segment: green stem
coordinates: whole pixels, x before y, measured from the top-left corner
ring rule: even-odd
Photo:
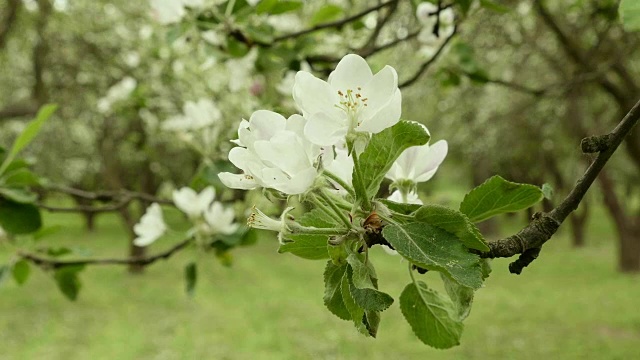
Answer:
[[[329,206],[325,205],[325,204],[321,198],[315,195],[311,196],[312,202],[315,206],[333,219],[339,222],[343,221],[341,219]]]
[[[343,188],[353,197],[355,197],[355,192],[352,186],[347,183],[342,179],[335,174],[332,173],[326,170],[324,170],[323,174],[328,178],[332,180],[338,184]]]
[[[351,230],[347,228],[322,228],[310,227],[299,225],[295,225],[290,227],[292,234],[298,234],[321,235],[346,235]]]
[[[327,203],[338,216],[339,217],[341,222],[347,226],[347,228],[351,228],[352,226],[351,222],[344,212],[344,211],[340,209],[326,192],[327,190],[323,188],[319,189],[318,195]]]
[[[356,193],[359,193],[363,195],[363,199],[362,199],[364,207],[367,211],[371,210],[371,203],[368,197],[365,185],[364,184],[360,168],[359,159],[358,155],[354,152],[352,157],[354,162],[354,185],[356,189]]]

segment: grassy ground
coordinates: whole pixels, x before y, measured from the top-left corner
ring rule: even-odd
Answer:
[[[69,302],[59,294],[49,274],[33,269],[29,282],[22,288],[8,280],[0,289],[0,359],[386,359],[391,358],[414,359],[631,359],[640,355],[640,278],[618,274],[615,270],[615,250],[606,218],[602,213],[592,218],[588,248],[577,250],[570,249],[567,230],[546,246],[538,260],[520,276],[508,275],[506,259],[494,261],[492,276],[478,293],[471,315],[467,320],[461,346],[445,351],[430,349],[419,342],[404,321],[396,303],[384,313],[377,340],[363,338],[350,324],[331,315],[322,304],[322,273],[324,262],[311,262],[276,253],[276,245],[272,239],[264,239],[257,246],[236,250],[233,268],[225,268],[212,258],[200,258],[200,279],[195,297],[189,298],[184,293],[182,267],[195,256],[188,252],[152,266],[143,276],[131,276],[121,267],[92,267],[81,274],[83,286],[78,302]],[[96,253],[120,255],[125,249],[124,237],[116,219],[108,217],[100,218],[98,235],[84,234],[79,219],[56,215],[46,218],[50,222],[67,222],[67,229],[49,241],[89,249]],[[372,257],[378,269],[382,289],[397,296],[409,281],[405,265],[375,248]],[[169,240],[152,245],[152,251],[159,251],[170,245]],[[505,232],[512,228],[518,224],[506,224]],[[436,277],[425,275],[428,281],[435,282]]]

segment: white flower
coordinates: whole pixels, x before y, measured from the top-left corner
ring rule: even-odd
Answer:
[[[353,132],[377,133],[395,124],[399,121],[401,113],[401,95],[398,85],[397,73],[392,67],[386,66],[374,76],[365,60],[357,55],[349,54],[342,59],[329,77],[328,82],[318,79],[309,72],[301,71],[297,73],[293,90],[294,101],[308,120],[304,133],[311,142],[320,145],[333,145],[344,141],[346,134]]]
[[[173,200],[175,205],[191,219],[198,219],[204,212],[208,210],[215,197],[215,189],[210,186],[201,191],[199,194],[189,187],[184,187],[178,190],[173,191]]]
[[[161,206],[156,203],[152,203],[147,209],[146,212],[141,218],[139,223],[134,226],[134,233],[138,236],[134,241],[134,245],[141,247],[147,246],[154,242],[166,232],[167,227],[163,219]]]
[[[196,102],[187,101],[183,108],[183,115],[177,116],[165,121],[161,127],[165,130],[183,131],[198,130],[218,123],[222,116],[221,112],[211,100],[205,99],[201,99]]]
[[[396,190],[386,199],[399,203],[414,204],[419,205],[423,205],[423,201],[419,198],[417,193],[413,191],[410,191],[405,197],[400,190]]]
[[[209,233],[218,233],[228,235],[234,233],[238,229],[239,225],[234,222],[235,214],[232,208],[227,208],[225,209],[221,203],[216,201],[211,204],[204,212],[204,218],[208,226]]]
[[[248,88],[251,82],[251,76],[255,68],[255,64],[258,54],[257,50],[254,48],[245,56],[239,59],[233,59],[227,60],[225,64],[229,78],[228,87],[231,92],[236,92]]]
[[[4,240],[3,239],[7,238],[7,234],[1,226],[0,229],[0,240]]]
[[[278,239],[281,244],[285,244],[285,236],[291,232],[290,228],[287,224],[287,215],[294,207],[288,207],[284,210],[282,214],[278,220],[271,218],[258,209],[254,205],[252,212],[247,221],[247,225],[252,228],[274,231],[278,232]]]
[[[448,149],[448,145],[445,140],[441,140],[432,145],[427,144],[422,146],[413,146],[404,151],[398,158],[387,173],[385,177],[395,182],[399,182],[404,180],[408,180],[414,183],[426,182],[434,176],[439,166],[443,161],[447,154]]]
[[[180,22],[182,18],[186,15],[186,10],[185,12],[183,1],[179,0],[150,0],[150,3],[152,11],[152,16],[158,23],[165,25]]]
[[[103,113],[106,113],[110,111],[113,104],[119,101],[127,99],[135,89],[137,85],[137,81],[133,78],[127,76],[117,83],[110,87],[105,97],[98,100],[98,110]]]
[[[324,166],[326,170],[335,175],[339,178],[344,182],[351,185],[352,181],[353,168],[354,168],[353,158],[349,155],[346,149],[335,148],[336,154],[335,158],[331,161],[326,161],[329,163]],[[332,182],[334,186],[338,189],[338,192],[343,194],[347,191],[341,187],[338,183]]]
[[[272,188],[290,195],[305,193],[313,183],[317,175],[315,163],[320,154],[320,148],[312,144],[304,138],[303,131],[306,121],[301,115],[293,115],[288,119],[277,113],[265,110],[258,110],[252,114],[249,121],[243,120],[239,127],[238,133],[239,139],[234,141],[239,146],[231,149],[228,158],[236,167],[242,170],[245,174],[219,173],[219,178],[227,187],[246,190],[261,187]]]
[[[417,6],[416,11],[416,16],[419,21],[423,24],[428,24],[431,20],[431,14],[436,12],[438,7],[434,4],[429,2],[422,2]]]
[[[454,22],[455,16],[453,10],[450,8],[444,9],[439,12],[438,16],[424,16],[424,13],[433,13],[438,9],[434,6],[430,12],[425,10],[421,13],[419,7],[416,15],[422,24],[423,27],[418,36],[418,41],[424,45],[431,48],[437,48],[448,38],[454,33]],[[438,37],[434,32],[434,28],[439,18],[438,31]]]

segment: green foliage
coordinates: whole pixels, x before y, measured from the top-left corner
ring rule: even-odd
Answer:
[[[400,297],[400,307],[405,318],[410,325],[416,335],[422,342],[435,348],[442,349],[450,348],[459,344],[463,329],[463,324],[455,315],[455,311],[451,302],[447,299],[428,287],[424,282],[418,281],[406,286]]]
[[[505,14],[503,13],[508,13],[510,10],[510,8],[506,6],[499,4],[494,1],[488,0],[480,0],[480,4],[482,7],[495,12]]]
[[[17,284],[21,285],[25,283],[29,277],[30,273],[30,267],[29,262],[23,259],[15,263],[12,270],[13,277]]]
[[[29,123],[25,129],[18,137],[15,141],[11,149],[0,166],[0,176],[7,168],[15,158],[35,137],[40,131],[45,122],[50,118],[57,108],[56,105],[49,104],[44,106],[41,108],[33,121]]]
[[[351,315],[344,302],[341,289],[342,280],[345,275],[347,267],[347,264],[335,265],[332,261],[328,261],[324,273],[324,282],[325,286],[324,297],[324,304],[331,312],[339,318],[345,320],[351,320]]]
[[[81,285],[78,275],[78,273],[84,269],[84,265],[69,265],[61,267],[55,270],[54,275],[54,279],[59,289],[70,301],[76,301]]]
[[[468,317],[470,312],[474,296],[474,290],[468,287],[459,284],[445,275],[441,273],[441,278],[444,284],[445,290],[451,299],[456,310],[456,314],[461,321]]]
[[[256,7],[256,12],[259,14],[264,14],[275,15],[293,11],[300,9],[304,4],[300,1],[278,0],[262,0]]]
[[[31,204],[20,203],[6,199],[0,198],[0,227],[4,228],[6,232],[16,235],[33,233],[41,228],[42,222],[40,213],[37,207]]]
[[[425,130],[423,126],[416,122],[408,121],[401,121],[392,127],[388,128],[377,134],[373,135],[363,153],[359,156],[360,172],[365,189],[359,189],[356,187],[356,196],[358,200],[372,197],[376,194],[385,175],[391,167],[394,161],[400,156],[403,151],[412,146],[425,145],[429,140],[430,136]],[[354,169],[353,179],[357,179],[356,169]]]
[[[542,190],[538,187],[533,185],[510,182],[497,175],[492,177],[474,189],[466,195],[460,206],[460,211],[469,217],[472,222],[479,222],[499,214],[522,210],[530,207],[542,200],[543,196]]]
[[[439,228],[423,223],[409,223],[411,224],[386,226],[383,231],[384,238],[404,257],[422,268],[443,272],[462,285],[477,289],[482,285],[483,279],[478,256],[470,253],[457,237]]]
[[[440,205],[431,204],[422,206],[415,214],[415,219],[420,222],[426,223],[437,227],[457,236],[462,242],[466,246],[472,249],[483,251],[490,251],[482,235],[475,225],[471,222],[467,216],[460,212]]]
[[[349,265],[347,269],[348,276],[350,280],[350,292],[355,302],[366,311],[384,311],[394,302],[393,298],[389,295],[381,291],[377,290],[377,279],[370,262],[365,265],[358,254],[353,253],[348,256],[347,261]]]
[[[619,15],[622,22],[623,26],[626,31],[636,31],[640,30],[640,1],[634,0],[621,0],[619,7]]]
[[[328,236],[324,235],[296,234],[287,236],[290,241],[280,246],[278,251],[281,253],[289,252],[299,257],[311,260],[319,260],[329,258],[329,253],[327,249]],[[298,221],[301,225],[322,228],[332,228],[340,225],[335,219],[318,209],[313,209],[302,216]]]
[[[326,4],[317,10],[312,16],[310,21],[310,25],[312,26],[331,21],[338,19],[344,12],[340,6],[333,4]]]
[[[184,270],[185,284],[185,290],[188,295],[191,296],[194,294],[197,281],[197,265],[194,261],[185,266]]]

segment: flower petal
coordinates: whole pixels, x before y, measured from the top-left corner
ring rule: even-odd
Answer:
[[[310,167],[303,171],[297,173],[291,178],[279,183],[274,185],[275,189],[287,194],[292,195],[301,194],[307,191],[313,184],[317,175],[316,168]]]
[[[340,117],[332,116],[324,112],[320,112],[309,117],[306,125],[305,126],[304,133],[307,139],[313,143],[322,146],[328,146],[336,144],[343,141],[348,131],[348,122],[345,114]]]
[[[418,153],[418,156],[416,160],[415,179],[416,182],[424,182],[429,180],[435,173],[440,165],[444,160],[448,151],[448,143],[444,140],[440,140],[427,148]]]
[[[244,174],[234,174],[227,172],[223,172],[218,174],[218,176],[222,183],[226,186],[233,189],[249,190],[254,189],[258,187],[257,183],[252,176]]]
[[[339,97],[336,89],[334,89],[326,82],[317,78],[310,73],[303,71],[299,71],[296,75],[293,90],[293,98],[298,108],[302,111],[304,116],[310,116],[316,113],[325,111],[332,108],[340,102]]]
[[[251,116],[249,121],[250,125],[250,131],[256,140],[268,140],[276,133],[285,129],[286,125],[286,119],[281,114],[266,110],[256,110]]]
[[[341,59],[333,72],[329,75],[328,82],[335,89],[345,91],[349,89],[356,91],[358,87],[363,87],[372,80],[373,75],[371,70],[365,59],[358,55],[352,54],[348,54]]]
[[[398,89],[388,103],[383,106],[374,114],[369,114],[370,117],[363,119],[359,126],[356,127],[356,131],[361,131],[373,133],[378,133],[385,129],[390,127],[399,122],[401,114],[401,104],[402,100],[401,93]]]

